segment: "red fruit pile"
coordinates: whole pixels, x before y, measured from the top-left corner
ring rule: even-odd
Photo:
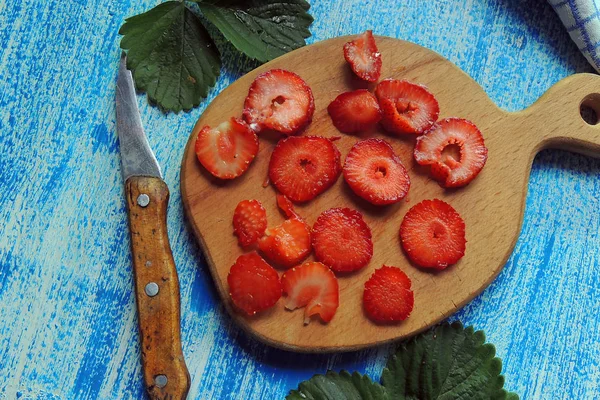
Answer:
[[[258,153],[258,134],[266,131],[277,132],[282,136],[270,156],[268,178],[278,192],[276,202],[286,219],[278,225],[268,227],[266,210],[258,200],[242,200],[233,213],[234,232],[241,246],[252,251],[237,258],[228,276],[231,298],[236,308],[249,315],[263,311],[275,305],[283,293],[286,297],[286,309],[304,308],[305,324],[316,314],[326,323],[332,320],[339,305],[338,273],[348,280],[357,271],[367,267],[372,258],[374,249],[371,230],[360,212],[342,207],[327,209],[318,216],[312,228],[296,211],[293,203],[304,203],[314,199],[334,185],[343,171],[345,182],[354,194],[376,206],[385,206],[400,202],[409,192],[411,181],[407,170],[394,149],[406,145],[401,142],[391,144],[394,138],[416,136],[413,156],[417,164],[429,167],[431,176],[443,187],[454,188],[467,185],[480,173],[488,157],[482,134],[472,122],[457,117],[438,120],[440,107],[433,93],[425,86],[404,80],[383,79],[372,90],[360,89],[339,94],[326,109],[335,128],[340,132],[363,135],[374,130],[378,123],[388,134],[388,139],[368,138],[356,141],[347,154],[342,168],[340,152],[334,142],[339,136],[299,136],[311,123],[315,109],[312,90],[301,77],[290,71],[275,69],[259,74],[249,88],[241,119],[232,118],[214,128],[206,126],[198,133],[195,149],[199,161],[209,173],[220,179],[233,179],[243,174]],[[458,262],[466,253],[465,223],[456,210],[446,202],[437,199],[420,201],[405,214],[399,230],[401,246],[412,264],[420,268],[440,270]],[[366,316],[376,323],[395,323],[406,319],[412,313],[414,297],[409,276],[397,267],[384,266],[374,271],[364,285],[363,306]],[[382,59],[371,31],[366,31],[344,45],[343,52],[352,72],[361,80],[377,83],[381,75]],[[270,264],[287,270],[281,276]],[[317,262],[305,261],[313,251]]]

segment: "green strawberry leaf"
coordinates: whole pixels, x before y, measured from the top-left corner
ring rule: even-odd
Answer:
[[[146,92],[151,102],[156,103],[164,110],[178,112],[182,110],[189,110],[200,104],[201,99],[207,96],[209,87],[214,86],[220,70],[220,58],[216,47],[197,16],[180,1],[168,1],[144,13],[127,19],[118,34],[124,35],[119,45],[122,49],[127,51],[127,66],[132,72],[137,89]]]
[[[305,45],[305,39],[311,35],[308,29],[313,20],[312,16],[308,14],[309,4],[303,0],[214,0],[210,1],[199,1],[199,6],[204,16],[218,28],[226,38],[239,50],[254,59],[265,62]]]
[[[503,390],[504,378],[500,373],[502,368],[501,360],[495,357],[495,349],[493,345],[485,342],[485,334],[481,331],[474,332],[472,326],[464,329],[460,321],[452,324],[444,323],[402,344],[397,352],[389,361],[381,376],[383,385],[392,399],[429,400],[437,399],[442,400],[467,399],[471,400],[506,399],[518,399],[518,395]]]
[[[342,371],[338,374],[329,370],[325,375],[316,375],[307,381],[300,383],[298,390],[292,390],[285,400],[389,400],[384,388],[379,384],[374,382],[367,376],[355,372],[351,375],[346,371]]]
[[[395,354],[390,358],[382,375],[382,386],[355,372],[352,376],[344,370],[339,374],[330,371],[325,375],[315,375],[310,380],[300,383],[298,389],[291,391],[285,400],[519,400],[519,395],[504,390],[504,377],[500,374],[502,367],[501,360],[495,357],[495,349],[493,345],[485,342],[485,334],[481,331],[475,332],[472,327],[464,328],[459,321],[452,324],[444,323],[403,343]]]

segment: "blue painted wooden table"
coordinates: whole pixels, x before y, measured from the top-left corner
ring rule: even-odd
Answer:
[[[115,126],[114,92],[119,52],[117,31],[124,18],[156,5],[158,0],[90,0],[0,1],[0,399],[126,399],[143,397],[127,226]],[[526,399],[591,399],[600,397],[600,301],[600,235],[600,161],[561,151],[546,151],[537,157],[532,170],[523,229],[513,254],[495,283],[454,317],[485,331],[503,359],[508,388]],[[409,40],[438,51],[472,76],[502,108],[515,111],[530,105],[555,82],[575,72],[591,71],[550,7],[544,1],[498,0],[319,1],[314,0],[311,11],[315,18],[309,43],[372,28],[378,34]],[[203,108],[179,115],[163,115],[140,96],[141,116],[172,193],[168,226],[181,283],[183,347],[192,378],[190,399],[280,399],[301,381],[328,369],[359,370],[377,379],[393,345],[347,354],[299,355],[276,350],[256,342],[234,326],[220,304],[203,257],[184,219],[179,192],[179,165],[186,139]],[[224,72],[208,100],[256,64],[234,53],[220,38],[216,42],[224,57]]]

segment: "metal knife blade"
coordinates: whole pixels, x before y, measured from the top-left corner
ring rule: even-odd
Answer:
[[[143,129],[137,102],[134,85],[131,73],[126,66],[126,55],[123,53],[121,57],[116,89],[116,104],[117,128],[120,149],[123,180],[125,181],[132,176],[148,176],[162,178],[161,170],[156,158],[149,145],[147,138]]]
[[[135,294],[138,314],[138,324],[140,335],[142,370],[146,390],[151,400],[166,399],[185,400],[190,386],[190,378],[182,350],[181,336],[180,291],[178,276],[167,233],[167,217],[169,194],[168,186],[162,179],[158,163],[150,147],[143,129],[136,99],[132,76],[126,67],[126,57],[122,54],[116,90],[117,127],[119,138],[130,234]]]

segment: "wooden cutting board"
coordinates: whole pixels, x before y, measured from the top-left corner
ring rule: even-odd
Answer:
[[[342,47],[351,37],[338,37],[296,50],[258,68],[229,86],[210,104],[197,123],[186,146],[181,168],[181,192],[187,217],[204,252],[216,286],[225,306],[237,323],[256,338],[271,345],[289,350],[307,352],[347,351],[385,343],[412,335],[448,317],[471,300],[493,281],[508,259],[520,232],[531,164],[536,152],[549,147],[571,150],[594,156],[600,155],[600,127],[585,123],[580,114],[580,106],[587,106],[600,112],[600,77],[590,74],[576,74],[558,83],[528,109],[515,113],[505,112],[492,103],[479,85],[452,63],[432,51],[411,43],[387,37],[375,37],[383,59],[382,78],[407,79],[427,86],[440,102],[440,119],[453,116],[469,119],[481,129],[489,151],[487,163],[480,175],[467,187],[456,190],[445,190],[429,177],[427,170],[413,162],[414,137],[396,137],[388,135],[378,128],[360,135],[341,135],[332,124],[326,107],[339,93],[360,88],[375,88],[354,77],[343,57]],[[232,116],[241,116],[244,100],[251,82],[258,74],[273,68],[287,69],[300,75],[312,88],[315,100],[315,117],[304,135],[343,136],[336,143],[343,157],[359,138],[380,137],[390,142],[408,170],[412,183],[406,199],[394,205],[383,207],[372,206],[354,195],[341,177],[333,187],[310,202],[297,206],[297,211],[312,225],[321,212],[333,207],[349,207],[360,211],[371,228],[374,242],[374,255],[369,265],[352,275],[339,277],[340,306],[333,320],[327,325],[315,319],[308,326],[303,325],[303,309],[291,312],[284,309],[284,297],[269,311],[252,318],[244,317],[234,311],[228,294],[227,276],[230,267],[242,252],[233,233],[232,214],[238,202],[245,199],[258,199],[268,212],[269,227],[281,223],[284,218],[277,208],[273,186],[263,187],[275,138],[261,138],[259,154],[247,172],[240,178],[227,182],[219,181],[203,170],[194,153],[194,142],[198,132],[205,125],[215,126]],[[434,273],[413,267],[401,250],[398,231],[403,217],[409,208],[422,200],[438,198],[451,204],[465,219],[467,243],[466,253],[462,260],[442,272]],[[406,321],[395,325],[377,325],[366,318],[362,308],[363,284],[383,264],[400,267],[411,278],[415,295],[414,311]]]

